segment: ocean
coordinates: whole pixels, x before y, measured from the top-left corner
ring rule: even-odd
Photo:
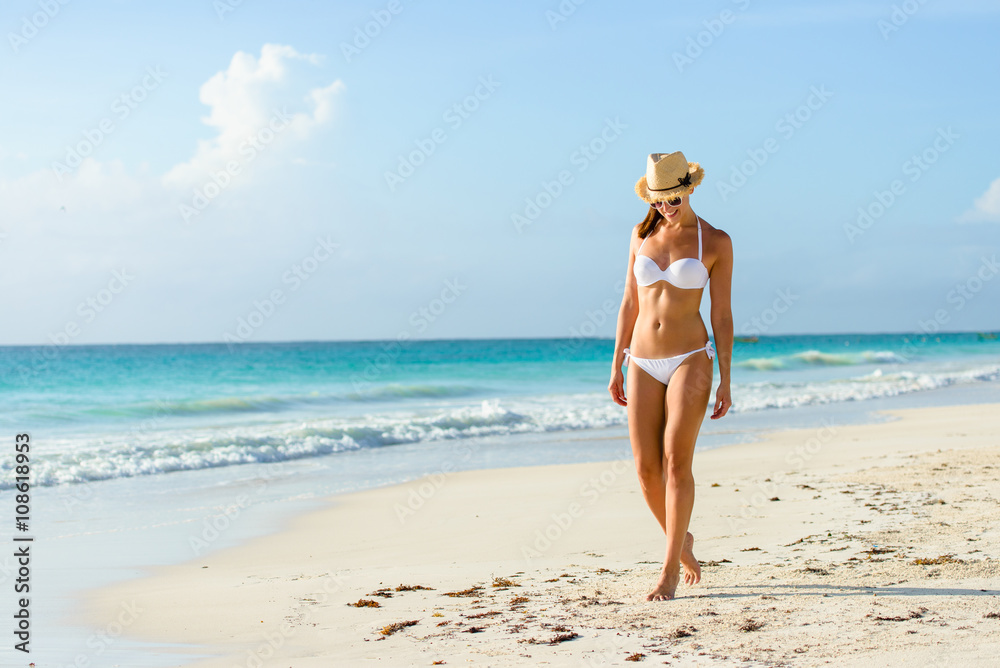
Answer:
[[[399,445],[536,433],[567,432],[626,425],[626,410],[612,402],[607,391],[614,341],[578,338],[479,340],[7,347],[0,348],[0,430],[9,434],[29,431],[38,445],[33,484],[47,486],[259,463],[331,457],[359,449],[377,449],[389,457]],[[870,400],[909,393],[994,382],[1000,378],[1000,341],[973,332],[931,335],[812,335],[759,337],[756,342],[735,342],[732,373],[733,413],[769,413],[779,425],[784,413],[809,406]],[[0,452],[0,464],[8,473],[13,465],[13,452]],[[10,475],[0,481],[0,490],[13,485]]]
[[[88,590],[147,573],[152,567],[186,561],[277,529],[296,514],[322,505],[328,495],[412,480],[429,473],[439,485],[450,471],[631,458],[625,408],[614,403],[607,392],[614,341],[605,338],[533,339],[1,347],[0,356],[0,430],[9,446],[0,449],[0,505],[12,523],[16,503],[14,434],[30,434],[32,569],[35,649],[30,660],[56,666],[78,665],[81,656],[97,665],[170,666],[183,664],[180,647],[132,641],[118,621],[90,619],[82,600]],[[875,410],[954,403],[1000,402],[1000,339],[974,333],[765,336],[735,343],[732,375],[734,407],[726,418],[703,423],[698,448],[737,447],[771,430],[795,427],[828,429],[835,425],[884,419]],[[10,587],[18,566],[10,552],[0,559],[0,586]],[[24,663],[6,646],[0,650],[0,664]],[[421,501],[401,491],[396,510]],[[0,614],[12,614],[13,594],[0,600]]]

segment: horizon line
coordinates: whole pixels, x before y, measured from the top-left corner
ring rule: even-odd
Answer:
[[[226,341],[129,342],[122,342],[63,344],[50,343],[32,344],[0,344],[0,349],[9,348],[33,348],[58,347],[75,348],[121,346],[215,345],[231,346],[315,343],[385,343],[422,342],[488,341],[571,340],[614,341],[616,337],[590,336],[569,336],[475,337],[441,338],[424,338],[346,339],[302,339],[243,341],[238,342]],[[1000,330],[952,330],[931,332],[907,331],[868,332],[825,332],[740,335],[734,333],[734,339],[745,338],[769,338],[807,336],[877,336],[896,335],[933,336],[963,334],[992,335],[1000,337]]]

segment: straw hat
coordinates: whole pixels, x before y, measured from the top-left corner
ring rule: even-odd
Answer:
[[[656,153],[648,155],[646,175],[640,178],[635,187],[635,192],[641,199],[650,204],[672,198],[691,194],[696,186],[700,184],[704,175],[704,171],[697,162],[688,162],[682,152],[678,151],[670,154]]]

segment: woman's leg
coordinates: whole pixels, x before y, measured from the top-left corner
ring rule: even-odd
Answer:
[[[713,368],[712,361],[704,352],[690,356],[675,372],[665,393],[665,427],[663,433],[663,470],[665,474],[665,514],[666,554],[660,579],[653,591],[647,596],[647,600],[667,600],[673,598],[680,578],[680,562],[685,561],[686,580],[693,585],[700,577],[700,570],[691,550],[692,538],[685,547],[694,500],[694,481],[692,471],[692,462],[695,445],[705,414],[710,396]]]
[[[661,527],[665,526],[665,490],[663,436],[665,424],[666,386],[640,368],[630,358],[627,370],[626,388],[629,435],[639,483],[646,502]]]

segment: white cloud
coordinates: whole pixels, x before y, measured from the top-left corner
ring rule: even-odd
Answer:
[[[143,221],[177,221],[178,191],[201,184],[229,160],[240,160],[243,167],[232,187],[246,186],[254,180],[246,172],[268,158],[257,158],[252,166],[240,150],[249,136],[258,136],[265,130],[274,133],[273,144],[258,153],[271,157],[305,139],[333,119],[334,97],[344,88],[341,80],[310,89],[293,80],[296,60],[317,66],[322,58],[314,54],[299,54],[292,46],[264,44],[260,56],[237,51],[226,69],[215,74],[200,87],[200,98],[209,108],[209,114],[201,120],[218,131],[213,139],[198,141],[191,158],[168,169],[164,175],[151,174],[145,163],[130,171],[120,160],[112,159],[102,162],[88,157],[71,173],[59,180],[51,169],[42,169],[11,179],[0,179],[0,217],[7,231],[39,226],[53,232],[72,229],[98,236],[117,232]],[[273,123],[276,111],[286,115],[284,125]],[[11,158],[11,153],[0,147],[0,158]]]
[[[51,225],[58,228],[72,220],[79,224],[81,214],[92,218],[88,224],[100,224],[101,228],[110,231],[125,224],[125,219],[111,214],[128,213],[134,223],[136,217],[146,218],[157,200],[166,205],[165,192],[149,177],[145,164],[134,174],[129,172],[120,160],[101,162],[85,157],[72,176],[60,181],[52,171],[47,169],[39,170],[10,181],[0,181],[0,216],[13,227],[24,228]]]
[[[958,219],[959,222],[991,221],[1000,222],[1000,178],[996,178],[990,185],[985,193],[974,201],[974,207],[961,215]]]
[[[340,80],[324,85],[302,83],[320,57],[300,54],[288,46],[264,45],[260,57],[238,52],[226,69],[211,77],[201,88],[201,98],[210,110],[204,121],[217,132],[212,139],[191,144],[191,158],[163,171],[151,171],[147,163],[131,166],[111,154],[101,161],[89,155],[60,179],[52,169],[20,170],[9,148],[0,148],[5,173],[18,176],[0,178],[0,311],[31,316],[33,327],[20,332],[21,341],[48,342],[47,332],[73,317],[75,304],[106,283],[110,271],[124,267],[138,276],[136,286],[115,309],[143,308],[155,318],[163,310],[183,307],[177,303],[154,308],[151,314],[135,301],[140,294],[178,294],[177,299],[194,302],[207,293],[206,284],[233,290],[231,284],[247,284],[263,275],[259,267],[266,265],[253,241],[273,231],[274,218],[252,216],[260,202],[272,202],[275,194],[252,173],[264,162],[289,162],[308,156],[295,152],[334,118],[335,96],[344,88]],[[233,179],[230,189],[242,189],[241,195],[211,203],[211,225],[183,226],[178,206],[191,201],[191,180],[206,181],[206,171],[238,152],[247,132],[260,133],[267,125],[275,108],[287,115],[286,124],[265,150]],[[90,328],[86,336],[113,338],[117,334]]]
[[[199,141],[195,154],[189,161],[174,166],[163,178],[164,185],[182,187],[205,181],[212,172],[220,169],[230,161],[248,163],[248,156],[257,156],[253,138],[258,138],[257,145],[269,145],[271,134],[284,135],[289,128],[298,141],[307,138],[315,128],[332,120],[333,97],[343,89],[342,81],[337,80],[327,86],[309,90],[303,98],[313,108],[306,112],[289,112],[287,96],[283,97],[280,89],[290,83],[290,61],[303,60],[315,65],[321,60],[318,55],[298,53],[292,46],[264,44],[259,59],[248,53],[236,52],[227,69],[216,74],[201,86],[199,99],[211,109],[209,115],[201,120],[219,132],[213,139]]]

